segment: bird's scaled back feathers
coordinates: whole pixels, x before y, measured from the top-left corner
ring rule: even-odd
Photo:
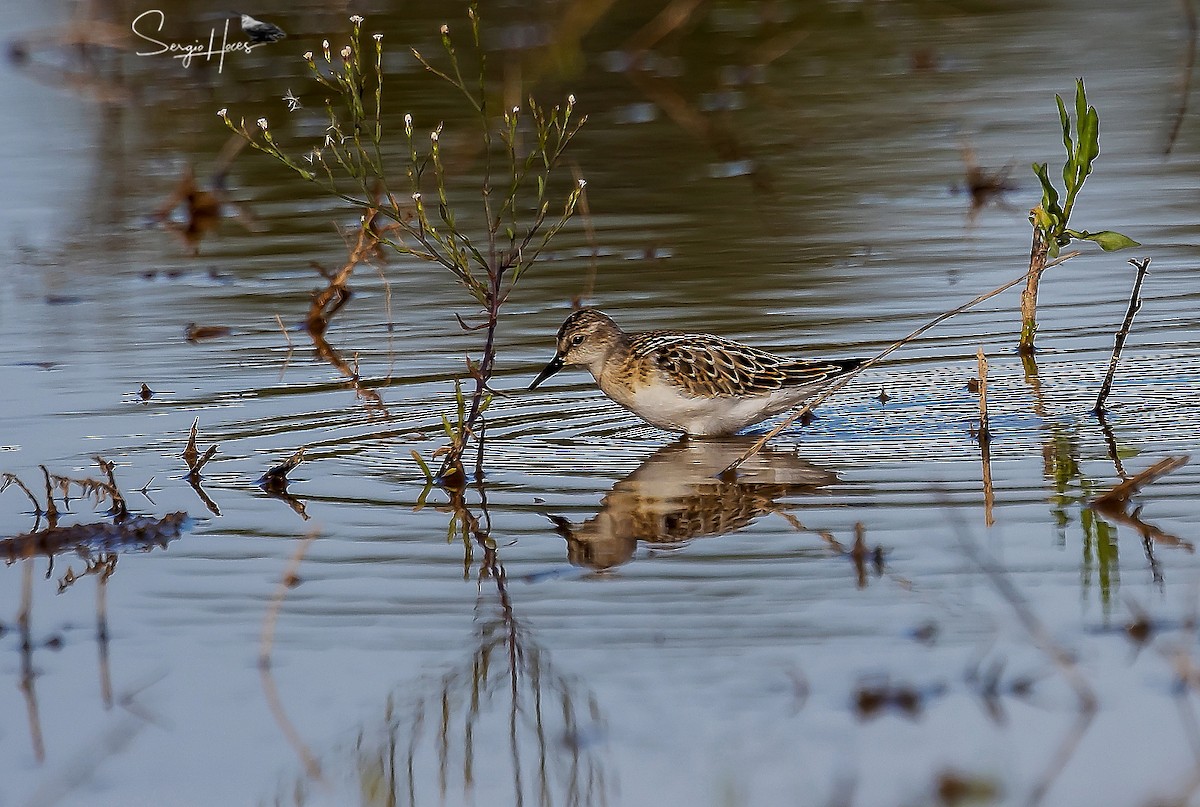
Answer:
[[[813,361],[781,356],[712,335],[664,331],[654,331],[630,335],[630,358],[637,360],[647,360],[690,394],[698,396],[724,396],[743,397],[770,393],[790,387],[814,385],[829,381],[859,366],[862,359]]]

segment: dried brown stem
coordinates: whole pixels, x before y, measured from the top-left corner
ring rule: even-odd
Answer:
[[[990,444],[990,433],[987,400],[987,386],[988,364],[982,347],[979,347],[976,354],[977,360],[979,391],[979,403],[980,415],[977,436],[978,442],[982,445]]]
[[[112,513],[118,520],[125,518],[128,514],[128,509],[125,501],[116,483],[114,472],[115,465],[96,454],[93,459],[107,476],[109,488],[108,492],[112,502]]]
[[[196,441],[198,429],[198,417],[196,417],[192,425],[187,445],[181,456],[189,466],[189,472],[184,478],[192,481],[201,479],[201,470],[206,463],[211,460],[217,451],[217,445],[210,446],[201,456],[197,450]]]
[[[1037,328],[1036,313],[1039,283],[1043,273],[1049,266],[1047,260],[1049,248],[1045,233],[1034,223],[1028,274],[1025,276],[1026,286],[1021,295],[1021,304],[1022,326],[1018,350],[1023,355],[1033,354],[1034,349],[1034,340]]]
[[[0,493],[10,485],[15,485],[24,492],[31,502],[34,508],[35,516],[40,517],[43,513],[41,505],[29,489],[19,477],[11,473],[4,473],[0,478]]]

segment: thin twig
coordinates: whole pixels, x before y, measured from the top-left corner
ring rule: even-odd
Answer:
[[[275,314],[274,317],[287,343],[289,350],[289,354],[294,348],[294,346],[290,336],[279,314]]]
[[[980,415],[976,438],[980,446],[981,454],[982,482],[984,495],[985,525],[990,528],[995,522],[993,511],[995,498],[990,465],[990,443],[991,437],[987,401],[987,387],[988,365],[982,346],[977,351],[978,378],[980,402]]]
[[[799,419],[812,411],[815,407],[846,386],[866,369],[874,365],[892,353],[941,323],[1025,281],[1028,274],[1022,275],[952,310],[939,315],[929,322],[923,325],[844,375],[802,407],[796,410],[777,426],[758,440],[725,469],[720,474],[733,473],[748,459],[761,451],[771,439],[777,436]],[[1063,262],[1080,254],[1077,250],[1063,255],[1046,266],[1046,268]]]
[[[1137,272],[1125,318],[1115,338],[1113,351],[1107,373],[1092,413],[1097,414],[1104,411],[1104,403],[1111,390],[1120,355],[1127,337],[1131,329],[1134,317],[1141,306],[1140,290],[1150,263],[1150,258],[1139,259],[1132,259],[1127,262],[1136,268]]]
[[[34,515],[39,518],[43,513],[41,505],[26,485],[14,474],[10,473],[6,473],[0,476],[0,493],[11,484],[16,486],[24,492],[31,502],[34,508]]]
[[[982,347],[978,347],[977,352],[977,359],[979,390],[979,407],[980,413],[978,429],[976,437],[981,446],[990,443],[990,433],[987,400],[987,386],[988,364]]]

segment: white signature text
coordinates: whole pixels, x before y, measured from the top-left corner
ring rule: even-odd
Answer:
[[[228,42],[229,20],[226,20],[220,43],[216,42],[215,29],[210,29],[210,36],[206,45],[199,39],[191,43],[165,42],[142,32],[138,25],[144,22],[147,28],[154,25],[154,17],[158,17],[156,33],[161,33],[165,20],[165,14],[162,10],[152,9],[140,14],[132,21],[132,32],[140,38],[157,46],[157,50],[136,52],[138,56],[154,56],[169,53],[176,59],[180,60],[182,68],[190,67],[192,60],[198,57],[210,62],[213,57],[218,57],[218,72],[222,71],[226,53],[241,52],[249,53],[256,46],[249,42]]]

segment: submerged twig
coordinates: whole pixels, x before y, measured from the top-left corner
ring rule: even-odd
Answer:
[[[786,419],[757,441],[724,470],[723,474],[733,472],[748,459],[758,453],[773,439],[798,420],[813,411],[815,407],[846,386],[865,370],[934,327],[1013,287],[1026,280],[1027,274],[1022,275],[949,311],[939,315],[927,323],[919,327],[903,338],[895,342],[851,371],[845,374],[799,409],[793,411]],[[1063,262],[1078,255],[1079,251],[1072,251],[1048,264],[1046,268]]]
[[[115,465],[96,454],[93,458],[107,477],[110,489],[109,494],[112,500],[111,514],[119,521],[128,515],[128,509],[125,501],[116,483],[114,473]]]
[[[46,511],[47,521],[50,528],[56,527],[58,515],[56,506],[54,502],[50,475],[44,464],[40,466],[45,480],[46,496]]]
[[[979,394],[979,422],[976,437],[981,446],[989,444],[991,440],[987,402],[987,386],[988,364],[982,347],[979,347],[976,355],[977,359]]]
[[[210,446],[203,455],[199,454],[196,444],[199,417],[196,417],[191,427],[188,442],[181,456],[189,466],[189,472],[184,478],[190,481],[198,481],[201,477],[201,469],[215,454],[217,450],[217,445]]]
[[[258,481],[258,484],[269,490],[276,491],[286,489],[288,483],[287,474],[296,467],[305,459],[304,455],[305,449],[301,447],[281,463],[268,469]]]
[[[17,475],[12,473],[5,473],[0,476],[0,492],[2,492],[11,485],[15,485],[22,490],[32,503],[34,510],[34,516],[39,517],[44,514],[41,505],[31,491]]]
[[[990,528],[995,522],[993,511],[995,498],[990,463],[990,444],[991,438],[987,400],[987,387],[988,363],[982,347],[977,349],[978,385],[980,413],[976,438],[979,444],[981,453],[982,482],[984,497],[985,525]]]
[[[1141,306],[1140,291],[1150,263],[1150,258],[1139,259],[1132,259],[1127,262],[1136,268],[1137,272],[1128,308],[1123,322],[1115,337],[1114,346],[1107,374],[1104,381],[1092,412],[1096,414],[1103,412],[1105,401],[1111,390],[1121,351],[1131,329],[1134,317]]]

